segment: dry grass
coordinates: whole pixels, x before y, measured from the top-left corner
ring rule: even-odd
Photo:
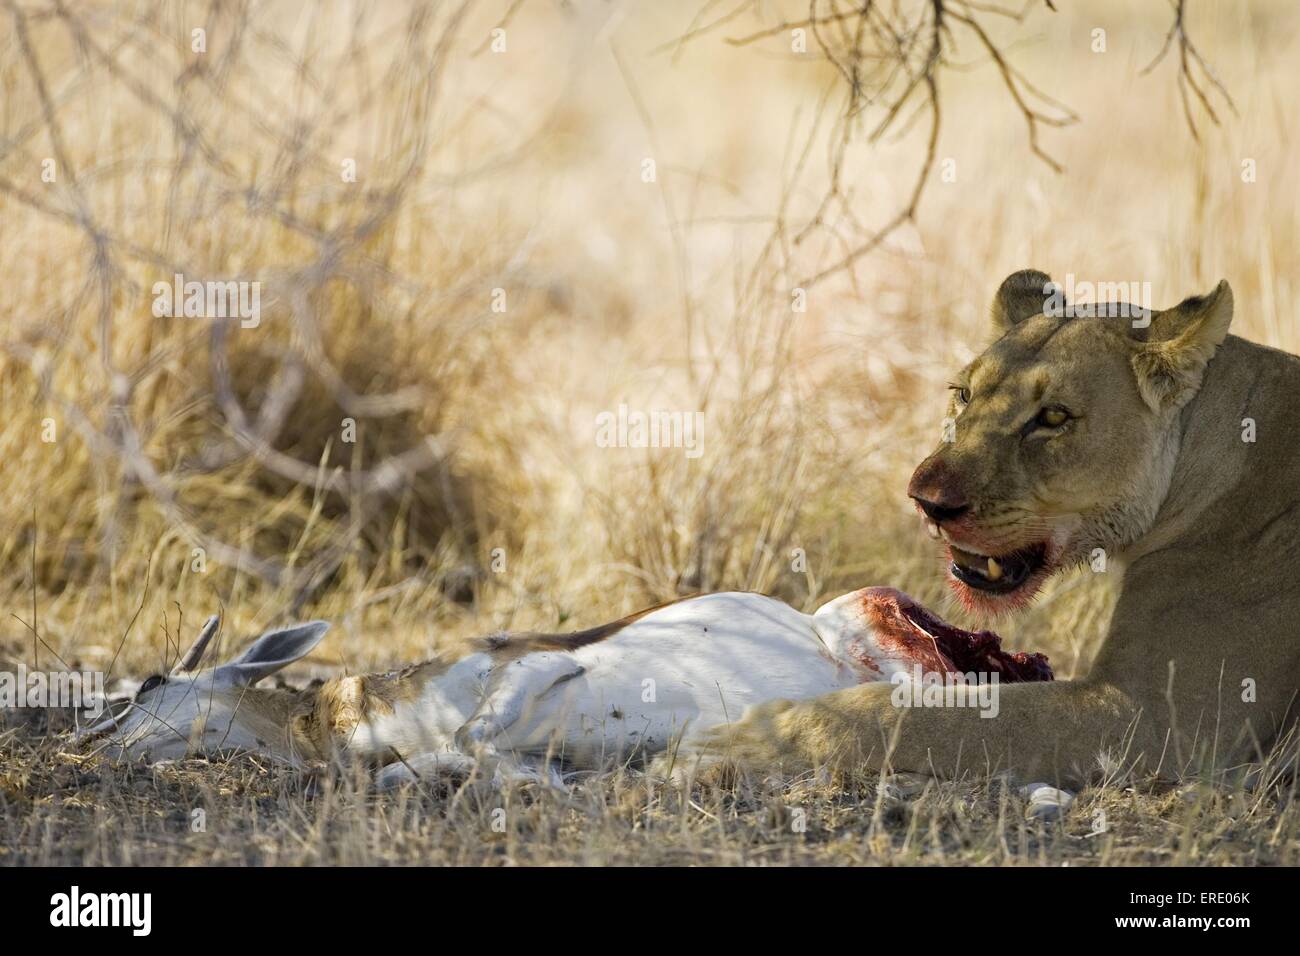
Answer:
[[[528,789],[500,790],[478,783],[408,788],[395,794],[375,795],[362,769],[345,767],[311,781],[248,757],[213,763],[198,759],[149,766],[105,767],[61,751],[57,743],[30,744],[11,732],[0,738],[0,864],[101,865],[779,865],[1296,865],[1300,860],[1300,812],[1290,783],[1251,793],[1186,783],[1178,787],[1112,784],[1083,791],[1063,819],[1046,822],[1025,819],[1026,803],[997,777],[944,782],[916,778],[851,777],[832,782],[743,780],[727,789],[697,788],[690,794],[650,783],[634,771],[612,771],[577,782],[569,792]]]
[[[729,587],[769,591],[807,609],[847,587],[892,583],[960,620],[902,494],[908,473],[936,436],[945,378],[983,344],[985,304],[999,277],[1027,264],[1084,279],[1151,282],[1156,306],[1231,279],[1239,335],[1300,352],[1289,292],[1300,263],[1300,198],[1291,163],[1300,17],[1289,4],[1191,5],[1188,29],[1237,105],[1188,132],[1171,58],[1144,76],[1172,20],[1162,5],[1071,3],[988,26],[1014,66],[1080,117],[1037,136],[1062,173],[1032,155],[1025,121],[980,46],[964,41],[940,82],[944,120],[934,154],[957,178],[931,177],[914,215],[850,267],[808,284],[906,206],[928,130],[905,121],[871,144],[872,107],[841,154],[833,117],[843,77],[816,54],[791,55],[786,34],[742,46],[725,43],[781,21],[748,13],[677,47],[699,4],[523,5],[508,22],[505,53],[482,46],[510,5],[287,7],[53,5],[15,0],[0,7],[0,274],[7,280],[0,369],[2,655],[32,663],[34,622],[41,660],[138,676],[158,670],[219,604],[231,634],[246,635],[292,615],[336,620],[318,663],[355,672],[410,660],[488,630],[596,623],[673,594]],[[464,793],[373,798],[347,772],[311,785],[246,761],[149,769],[84,766],[22,713],[0,735],[0,859],[4,862],[697,862],[1300,863],[1289,784],[1252,793],[1113,786],[1085,792],[1062,826],[1026,825],[1019,801],[990,779],[934,785],[920,797],[885,799],[874,780],[701,792],[691,803],[618,774],[583,783],[573,795]],[[1085,673],[1112,606],[1114,582],[1102,574],[1058,580],[1028,614],[999,625],[1009,645],[1047,652],[1062,677]],[[180,266],[189,276],[262,280],[263,323],[214,339],[208,322],[152,316],[150,288]],[[594,416],[618,407],[704,411],[704,456],[596,447]],[[237,441],[215,362],[250,419],[284,399],[268,453]],[[365,486],[367,470],[432,436],[439,451],[378,492]],[[843,202],[809,228],[827,196],[837,156]],[[193,26],[207,27],[207,53],[191,52]],[[806,282],[807,312],[790,309],[798,283]],[[207,810],[206,832],[189,831],[193,809]],[[1093,29],[1106,29],[1107,52],[1092,53]],[[357,183],[339,177],[346,158],[357,160]],[[791,810],[806,810],[806,832],[791,830]],[[343,442],[344,419],[356,419],[357,442]],[[1107,833],[1085,837],[1103,808]]]

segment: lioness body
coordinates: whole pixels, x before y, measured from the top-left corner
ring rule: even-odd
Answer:
[[[1122,590],[1106,636],[1089,675],[1082,680],[1008,686],[1001,693],[999,719],[984,721],[956,709],[896,709],[878,688],[863,687],[805,702],[767,704],[704,739],[698,751],[791,770],[826,763],[955,774],[964,770],[1009,770],[1019,777],[1079,782],[1096,770],[1100,752],[1166,777],[1212,765],[1223,769],[1259,758],[1295,720],[1300,674],[1300,358],[1225,335],[1233,304],[1228,286],[1155,316],[1148,331],[1131,330],[1127,319],[1042,316],[1026,289],[1047,276],[1022,272],[1008,279],[993,306],[1001,338],[973,364],[957,395],[957,441],[939,450],[919,468],[910,492],[968,568],[952,567],[961,596],[974,608],[1013,609],[1033,595],[1034,570],[1023,592],[998,595],[999,566],[981,569],[982,554],[1001,554],[1041,538],[1030,565],[1050,570],[1084,561],[1100,547],[1123,573]],[[1057,429],[1058,413],[1031,419],[1036,402],[1052,410],[1055,392],[1083,407]],[[1019,444],[1003,436],[1023,419]]]

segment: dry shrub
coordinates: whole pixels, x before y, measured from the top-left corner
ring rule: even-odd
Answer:
[[[118,613],[160,583],[167,598],[204,614],[220,601],[262,618],[297,613],[324,593],[344,594],[343,607],[418,575],[437,594],[464,601],[481,572],[480,536],[514,539],[519,502],[497,478],[514,470],[509,446],[494,434],[514,385],[514,364],[550,303],[544,281],[526,273],[516,245],[523,233],[504,214],[485,221],[459,212],[444,160],[468,109],[447,99],[441,79],[468,11],[415,4],[354,18],[322,13],[335,30],[304,37],[286,11],[151,10],[131,19],[103,10],[11,11],[17,30],[3,76],[7,101],[26,103],[27,114],[7,130],[6,176],[0,195],[12,232],[33,254],[44,281],[22,287],[0,357],[0,388],[15,410],[0,427],[0,444],[14,470],[3,508],[0,560],[9,597],[38,596],[60,644],[74,623],[108,604]],[[180,272],[189,281],[247,281],[260,286],[261,321],[156,315],[158,287]],[[194,52],[186,22],[204,23],[212,56]],[[53,158],[54,180],[35,190],[29,173]],[[492,312],[495,289],[509,290],[509,311]]]

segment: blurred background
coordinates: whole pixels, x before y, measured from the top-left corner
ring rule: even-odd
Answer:
[[[138,675],[170,664],[207,615],[224,608],[228,648],[271,623],[312,616],[337,622],[319,662],[354,671],[414,659],[495,629],[583,627],[683,593],[734,588],[771,592],[806,610],[851,587],[893,584],[966,625],[904,492],[909,472],[938,441],[947,379],[987,343],[987,302],[1006,273],[1033,265],[1062,280],[1148,283],[1159,308],[1228,279],[1236,292],[1238,335],[1300,352],[1292,292],[1300,211],[1294,160],[1300,10],[1293,4],[1072,2],[835,4],[674,2],[286,3],[58,3],[12,0],[0,12],[0,468],[0,581],[6,612],[0,646],[10,656]],[[994,624],[1015,648],[1046,651],[1062,677],[1085,671],[1114,601],[1113,575],[1082,572],[1054,581],[1029,614]],[[596,421],[620,408],[702,415],[701,455],[674,448],[602,447]],[[157,314],[155,285],[184,280],[258,283],[258,322]]]

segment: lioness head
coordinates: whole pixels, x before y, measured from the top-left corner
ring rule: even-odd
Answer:
[[[1053,572],[1103,556],[1116,556],[1150,530],[1168,488],[1180,445],[1179,411],[1197,394],[1206,367],[1227,335],[1233,311],[1232,290],[1223,281],[1208,295],[1190,298],[1168,310],[1147,314],[1119,302],[1078,309],[1060,309],[1060,291],[1043,272],[1019,271],[1005,279],[993,300],[992,315],[997,340],[953,379],[943,443],[915,470],[908,489],[933,536],[944,542],[952,586],[968,609],[996,613],[1024,606]]]

